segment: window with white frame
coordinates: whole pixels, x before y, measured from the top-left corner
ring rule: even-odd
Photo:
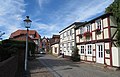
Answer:
[[[66,52],[66,44],[64,44],[64,52]]]
[[[66,48],[68,51],[68,43],[66,43]]]
[[[57,53],[57,47],[55,47],[55,53]]]
[[[92,55],[92,44],[88,44],[87,46],[86,44],[86,51],[87,55]]]
[[[96,22],[97,26],[98,27],[96,28],[101,30],[102,29],[101,20],[97,20]]]
[[[72,42],[70,42],[70,48],[72,48]]]
[[[72,29],[72,33],[74,33],[74,29]]]
[[[83,34],[84,32],[84,28],[82,26],[80,29],[80,34]]]
[[[62,44],[62,51],[64,51],[64,44]]]
[[[67,36],[69,36],[69,29],[67,32]]]
[[[92,26],[88,25],[85,27],[87,28],[87,32],[90,32],[91,31],[91,27]]]
[[[64,39],[66,36],[66,32],[64,32]]]
[[[70,43],[68,43],[68,50],[70,50]]]
[[[80,47],[80,53],[83,54],[85,53],[85,47],[86,46],[82,45]]]

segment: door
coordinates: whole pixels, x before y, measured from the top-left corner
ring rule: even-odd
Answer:
[[[96,61],[97,63],[101,63],[104,64],[104,43],[97,43],[96,46]]]

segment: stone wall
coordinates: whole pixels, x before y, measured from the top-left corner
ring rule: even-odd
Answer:
[[[0,63],[0,77],[23,77],[24,75],[24,58],[25,54],[24,49],[20,49],[16,52],[19,52],[17,53],[11,57],[6,60],[5,60],[1,62]]]
[[[18,60],[17,56],[13,56],[9,58],[8,59],[1,62],[0,63],[0,77],[15,77],[16,72],[17,68],[17,64],[18,66],[17,61]]]

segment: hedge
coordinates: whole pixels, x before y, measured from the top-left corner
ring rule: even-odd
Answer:
[[[26,45],[26,41],[22,41],[14,40],[6,39],[8,40],[3,40],[1,44],[0,45],[0,59],[1,61],[10,57],[12,57],[10,56],[17,53],[17,50],[18,52],[20,48],[21,49],[25,50]],[[34,42],[28,42],[28,51],[31,51],[32,55],[33,54],[35,53],[35,49],[36,45]],[[28,52],[28,53],[29,53],[29,52]]]

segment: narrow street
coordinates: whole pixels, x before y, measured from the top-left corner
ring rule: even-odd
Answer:
[[[51,55],[44,55],[42,56],[37,58],[42,65],[44,65],[49,72],[49,75],[50,73],[52,77],[54,74],[54,77],[120,77],[120,71],[115,71],[107,69],[94,66],[91,65],[86,63],[81,63],[83,62],[79,63],[76,63],[66,60],[62,58],[57,58]],[[43,77],[39,75],[40,76],[30,76],[33,77]],[[50,77],[50,75],[46,76],[42,76],[45,77]]]

